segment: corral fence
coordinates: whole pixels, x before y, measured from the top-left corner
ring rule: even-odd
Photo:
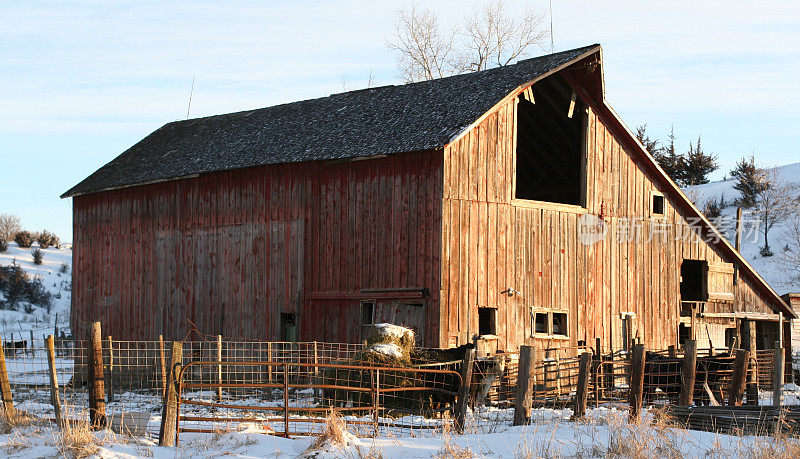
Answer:
[[[21,345],[4,341],[0,371],[3,406],[57,422],[70,418],[105,424],[130,433],[160,438],[164,444],[174,444],[180,433],[222,432],[247,427],[282,435],[305,435],[319,432],[332,409],[360,436],[434,433],[443,430],[463,431],[468,424],[478,427],[530,423],[533,408],[572,408],[576,418],[583,417],[588,407],[618,406],[637,419],[643,405],[672,406],[758,404],[758,388],[773,387],[775,381],[783,381],[784,362],[774,363],[783,351],[753,352],[736,349],[698,350],[692,341],[683,349],[648,351],[642,346],[604,354],[588,347],[537,350],[524,345],[519,352],[474,359],[474,350],[466,352],[462,361],[420,361],[406,368],[363,363],[364,345],[316,342],[271,342],[213,337],[180,342],[150,341],[122,341],[100,336],[99,328],[86,340],[33,340]],[[779,404],[781,395],[779,386],[773,402]],[[773,377],[764,377],[767,368]]]

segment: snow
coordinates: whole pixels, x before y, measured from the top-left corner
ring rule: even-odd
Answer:
[[[753,230],[748,229],[746,224],[743,232],[741,252],[744,257],[763,278],[777,291],[782,294],[788,292],[800,292],[800,283],[793,282],[783,269],[775,261],[778,254],[786,243],[786,223],[776,225],[769,231],[770,245],[776,255],[772,257],[764,257],[759,254],[759,250],[763,245],[763,228],[759,226]],[[721,211],[721,215],[723,223],[719,229],[729,241],[734,241],[736,211],[735,200],[740,197],[740,193],[732,187],[736,184],[735,179],[730,178],[726,180],[711,182],[707,184],[688,187],[684,190],[700,209],[711,199],[719,200],[723,197],[728,206]],[[773,168],[778,179],[800,185],[800,162]],[[757,219],[756,214],[743,214],[743,221]],[[800,189],[797,194],[800,198]]]
[[[9,242],[7,251],[0,253],[0,266],[17,265],[23,268],[30,277],[41,279],[45,288],[53,294],[52,303],[52,308],[49,314],[42,308],[37,308],[30,314],[24,313],[24,309],[21,305],[18,311],[8,310],[0,310],[0,332],[2,339],[10,341],[13,333],[15,340],[29,340],[31,330],[34,334],[34,339],[41,340],[54,333],[55,325],[69,335],[69,320],[70,310],[72,253],[70,249],[48,248],[43,250],[43,265],[37,265],[33,263],[31,251],[39,247],[36,243],[30,248],[21,248],[14,242]],[[63,264],[68,265],[66,273],[59,272]],[[58,324],[54,323],[57,316]]]
[[[342,444],[324,443],[320,448],[309,450],[316,437],[300,436],[289,439],[268,434],[257,424],[242,425],[238,432],[213,434],[182,434],[178,447],[159,447],[154,440],[141,437],[127,437],[108,431],[97,432],[94,436],[99,445],[94,457],[113,458],[152,457],[158,459],[171,459],[177,457],[204,457],[208,458],[305,457],[331,458],[336,457],[401,457],[405,458],[446,457],[660,457],[700,457],[759,456],[768,451],[777,457],[788,457],[800,447],[800,440],[791,437],[741,436],[686,430],[652,422],[652,415],[646,414],[642,424],[628,424],[625,410],[600,408],[589,411],[587,419],[579,422],[568,421],[571,410],[534,410],[534,424],[527,426],[509,427],[501,426],[493,430],[473,430],[461,436],[445,430],[432,435],[418,436],[408,435],[358,439],[350,433]],[[50,426],[30,426],[0,436],[0,450],[13,457],[53,457],[61,455],[58,446],[58,433]]]
[[[391,357],[402,358],[403,355],[402,350],[397,344],[389,343],[376,343],[371,345],[369,349],[370,351]]]

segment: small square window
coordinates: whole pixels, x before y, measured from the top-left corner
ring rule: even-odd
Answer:
[[[549,332],[548,327],[548,314],[545,312],[535,312],[534,315],[534,332],[538,334],[546,334]]]
[[[665,215],[665,199],[663,195],[655,193],[653,193],[652,198],[652,215]]]
[[[551,315],[553,316],[553,321],[552,334],[557,335],[568,336],[568,321],[566,312],[555,312]]]

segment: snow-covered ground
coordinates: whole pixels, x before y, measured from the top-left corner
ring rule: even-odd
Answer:
[[[787,224],[783,222],[775,225],[769,232],[770,245],[775,255],[771,257],[764,257],[760,255],[759,250],[764,245],[763,226],[754,227],[745,225],[743,233],[741,252],[744,257],[769,284],[780,294],[791,292],[800,292],[800,284],[791,281],[784,270],[776,262],[777,256],[786,244],[786,236]],[[723,198],[727,206],[721,211],[722,223],[720,229],[730,242],[734,241],[735,229],[736,207],[735,202],[740,196],[739,192],[733,188],[736,182],[732,177],[725,180],[685,188],[685,192],[701,210],[710,199],[719,200]],[[773,168],[779,180],[796,184],[800,186],[800,162]],[[758,219],[758,215],[745,210],[743,221]],[[800,187],[796,192],[800,195]]]
[[[344,443],[322,442],[319,449],[308,449],[317,440],[313,437],[296,437],[289,439],[266,434],[260,425],[242,426],[242,430],[234,433],[204,434],[182,434],[178,447],[158,447],[153,439],[127,437],[104,431],[93,434],[95,446],[89,446],[85,452],[94,451],[97,457],[112,458],[152,457],[157,458],[194,457],[214,458],[219,457],[387,457],[421,458],[428,457],[497,457],[518,458],[541,457],[740,457],[796,457],[800,449],[800,440],[794,438],[757,436],[738,436],[686,430],[651,421],[648,414],[642,424],[628,424],[626,411],[600,408],[589,412],[586,421],[577,422],[569,421],[571,410],[538,410],[534,412],[534,424],[521,427],[501,427],[493,431],[471,432],[460,436],[443,430],[433,435],[360,438],[345,434],[340,436]],[[10,457],[53,457],[62,455],[64,451],[59,433],[49,426],[28,426],[0,436],[0,449]]]
[[[34,333],[34,339],[39,340],[54,333],[57,318],[59,331],[63,330],[69,336],[69,318],[71,291],[71,281],[72,251],[66,248],[61,249],[51,248],[43,249],[43,263],[39,265],[34,264],[31,252],[39,246],[35,244],[30,248],[20,248],[15,242],[10,242],[7,252],[0,252],[0,266],[15,264],[23,268],[30,277],[41,279],[45,288],[53,295],[52,302],[52,308],[49,314],[45,309],[38,307],[30,314],[24,312],[24,308],[20,305],[19,310],[0,310],[0,334],[3,340],[11,341],[13,333],[14,340],[29,340],[31,329]],[[67,265],[66,272],[62,272],[63,264]]]

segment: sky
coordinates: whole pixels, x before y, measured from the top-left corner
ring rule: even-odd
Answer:
[[[397,10],[409,6],[409,1],[361,2],[351,0],[272,2],[137,1],[11,2],[0,0],[0,211],[19,215],[28,230],[54,230],[63,240],[71,240],[71,201],[58,196],[164,123],[186,118],[191,93],[190,118],[268,106],[366,87],[372,74],[373,85],[401,83],[394,54],[386,46]],[[800,85],[794,83],[800,73],[800,1],[595,1],[559,0],[524,2],[507,0],[509,11],[519,11],[529,3],[553,18],[553,48],[558,51],[596,43],[603,45],[606,98],[631,128],[646,122],[651,136],[664,137],[673,125],[680,150],[701,135],[704,150],[719,155],[720,170],[712,178],[721,178],[740,157],[754,153],[759,163],[769,166],[800,162]],[[445,27],[462,21],[480,1],[417,1],[418,5],[436,11]],[[530,50],[532,56],[550,52],[550,45]]]

